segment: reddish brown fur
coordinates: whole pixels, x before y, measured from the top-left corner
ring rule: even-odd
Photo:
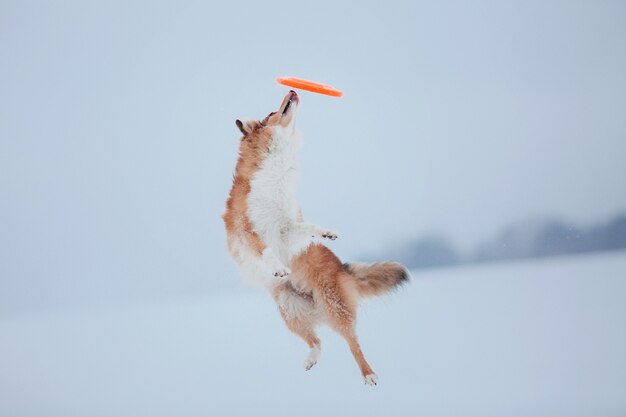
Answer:
[[[306,294],[312,304],[312,311],[320,307],[324,314],[324,320],[335,330],[345,338],[364,377],[373,373],[362,352],[355,333],[356,311],[358,303],[358,289],[352,276],[345,271],[341,262],[329,248],[319,244],[313,244],[306,251],[294,259],[291,264],[292,272],[291,279],[295,285],[310,289],[311,293]],[[281,312],[288,328],[301,337],[312,347],[319,344],[319,340],[315,334],[314,327],[317,323],[315,315],[309,318],[304,318],[300,316],[291,317]]]
[[[255,231],[248,215],[248,208],[247,199],[251,189],[250,182],[254,174],[258,170],[263,159],[263,154],[270,146],[272,137],[270,130],[256,130],[242,138],[232,186],[226,204],[226,211],[223,216],[230,245],[235,237],[243,237],[254,252],[260,257],[266,246]]]
[[[321,342],[317,337],[314,330],[315,324],[316,324],[313,316],[290,316],[285,310],[281,308],[279,303],[279,311],[289,330],[303,338],[310,348],[316,346],[320,346]],[[273,294],[274,298],[277,299],[281,291],[287,291],[294,295],[306,301],[311,309],[315,309],[315,301],[311,292],[298,291],[289,281],[287,281],[274,289]]]
[[[379,263],[368,264],[352,263],[343,265],[344,269],[353,276],[359,295],[368,297],[373,296],[380,295],[387,292],[391,289],[403,284],[408,280],[408,275],[406,270],[401,264],[394,262],[377,262]]]

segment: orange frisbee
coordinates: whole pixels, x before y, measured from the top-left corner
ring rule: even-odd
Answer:
[[[319,83],[315,82],[294,77],[279,77],[275,80],[280,84],[316,93],[321,94],[327,95],[335,97],[340,97],[344,94],[342,92],[329,85]]]

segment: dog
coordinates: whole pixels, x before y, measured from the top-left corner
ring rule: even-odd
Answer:
[[[261,120],[236,120],[236,125],[243,135],[240,140],[239,153],[223,219],[226,227],[228,249],[239,268],[244,281],[264,287],[270,292],[287,327],[307,343],[310,351],[303,365],[307,371],[317,363],[321,350],[321,343],[315,332],[316,325],[327,323],[346,340],[357,363],[366,384],[376,386],[378,378],[364,357],[355,332],[357,304],[361,298],[384,294],[408,281],[409,273],[405,267],[396,262],[360,263],[344,263],[321,241],[338,239],[336,231],[305,222],[295,196],[299,173],[297,157],[302,144],[302,138],[295,125],[300,96],[291,90],[283,100],[279,108]]]

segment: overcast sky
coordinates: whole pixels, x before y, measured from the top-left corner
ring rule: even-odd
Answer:
[[[465,247],[496,232],[505,223],[536,216],[553,215],[581,223],[601,220],[626,208],[626,3],[621,1],[422,2],[250,2],[29,2],[1,0],[0,13],[0,313],[102,300],[191,294],[238,288],[239,278],[226,252],[221,218],[236,157],[239,136],[234,119],[260,117],[277,108],[287,89],[273,82],[276,76],[291,75],[329,83],[345,92],[341,100],[302,92],[298,124],[304,135],[300,197],[306,218],[313,222],[339,231],[340,239],[331,245],[345,261],[422,234],[442,233]]]

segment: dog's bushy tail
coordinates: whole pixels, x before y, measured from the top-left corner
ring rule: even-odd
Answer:
[[[410,276],[408,271],[402,264],[395,262],[379,262],[370,264],[362,263],[344,263],[342,268],[354,278],[359,294],[364,297],[369,297],[383,294],[408,282]]]

